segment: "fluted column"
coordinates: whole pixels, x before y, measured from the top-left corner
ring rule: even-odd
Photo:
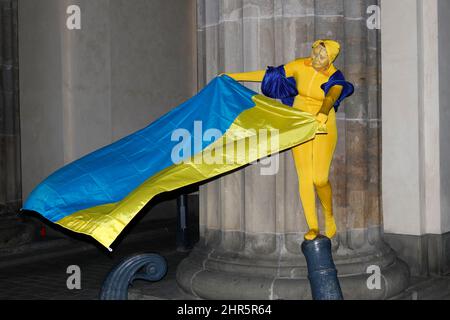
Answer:
[[[366,26],[366,8],[378,1],[294,0],[198,0],[199,76],[200,88],[220,72],[236,72],[263,69],[270,65],[279,65],[300,57],[309,55],[312,43],[319,38],[334,38],[342,44],[342,52],[335,64],[355,86],[356,93],[340,107],[337,117],[339,139],[330,175],[333,189],[334,210],[338,226],[338,234],[333,241],[334,256],[345,298],[386,298],[396,295],[406,287],[409,275],[406,265],[398,260],[395,254],[382,240],[381,227],[379,166],[381,155],[380,134],[379,35],[377,30],[369,30]],[[311,298],[304,257],[299,249],[307,227],[299,197],[297,177],[291,151],[280,154],[278,172],[272,175],[263,175],[264,164],[256,164],[208,183],[200,188],[200,217],[201,239],[189,257],[178,267],[177,278],[182,289],[201,298],[224,299],[305,299]],[[380,289],[369,290],[367,286],[367,268],[372,265],[379,266],[383,280]],[[323,222],[320,204],[318,200],[319,219],[323,230]],[[246,84],[257,91],[258,85]]]

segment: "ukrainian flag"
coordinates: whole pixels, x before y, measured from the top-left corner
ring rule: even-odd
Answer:
[[[64,166],[45,179],[32,191],[21,210],[31,210],[37,212],[47,219],[70,230],[91,236],[108,249],[125,227],[152,198],[161,193],[206,180],[236,169],[263,157],[290,148],[313,138],[316,134],[324,131],[313,115],[287,106],[275,100],[255,93],[224,74],[214,79],[198,94],[172,110],[146,127]]]

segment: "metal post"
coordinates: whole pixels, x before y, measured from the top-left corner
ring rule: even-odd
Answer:
[[[191,245],[189,236],[188,221],[187,223],[188,205],[187,203],[188,199],[188,194],[181,194],[177,199],[177,212],[178,210],[177,219],[176,245],[178,251],[185,251],[190,249]]]
[[[320,235],[315,239],[310,241],[306,240],[302,243],[301,248],[307,262],[308,272],[308,278],[310,283],[313,300],[343,300],[343,298],[339,282],[337,275],[337,271],[334,264],[331,251],[331,242],[329,238]]]

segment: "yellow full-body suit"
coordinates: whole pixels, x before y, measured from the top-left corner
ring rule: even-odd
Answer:
[[[337,70],[333,64],[340,51],[340,45],[334,40],[319,40],[314,43],[311,57],[297,59],[284,65],[286,77],[295,77],[298,93],[295,97],[293,107],[315,115],[318,121],[326,125],[327,134],[319,134],[313,139],[297,146],[292,149],[293,156],[299,181],[299,194],[309,229],[304,238],[311,241],[320,233],[316,210],[315,189],[322,205],[325,218],[325,235],[330,239],[336,234],[336,226],[333,213],[332,196],[332,190],[329,180],[329,172],[337,141],[336,113],[333,105],[342,92],[342,86],[336,85],[331,88],[326,96],[321,85],[327,82]],[[265,69],[251,72],[226,74],[237,81],[246,81],[261,82],[265,74]]]

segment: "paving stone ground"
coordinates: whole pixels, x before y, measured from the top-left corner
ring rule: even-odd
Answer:
[[[99,250],[95,250],[42,260],[15,266],[0,268],[0,300],[33,299],[43,299],[47,300],[56,299],[63,300],[67,299],[74,300],[80,299],[87,300],[97,300],[103,282],[110,270],[125,257],[136,253],[153,252],[163,255],[168,263],[168,273],[165,279],[158,286],[163,285],[168,282],[174,282],[176,266],[188,254],[176,251],[174,237],[163,237],[119,247],[112,253]],[[81,289],[68,290],[66,283],[69,276],[66,269],[71,265],[76,265],[80,267],[81,273]],[[136,286],[150,285],[138,280]],[[182,297],[177,291],[172,293]]]
[[[167,299],[174,300],[197,299],[180,291],[176,283],[175,277],[177,265],[187,256],[188,252],[177,252],[175,244],[175,235],[171,233],[159,237],[128,243],[117,247],[113,253],[96,249],[43,259],[18,265],[0,268],[0,300],[97,300],[104,280],[111,269],[125,257],[142,252],[152,252],[160,254],[165,257],[168,263],[168,272],[165,278],[159,282],[153,283],[137,280],[129,291],[129,299],[152,300]],[[421,278],[413,278],[413,284],[400,299],[415,299],[419,300],[438,299],[450,300],[450,276],[445,277]],[[81,273],[81,289],[68,290],[66,283],[68,277],[67,268],[71,265],[76,265],[80,267]]]

